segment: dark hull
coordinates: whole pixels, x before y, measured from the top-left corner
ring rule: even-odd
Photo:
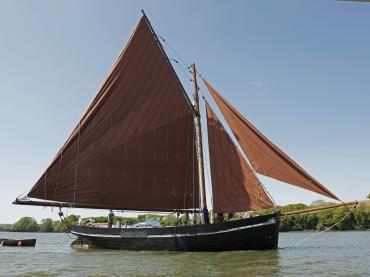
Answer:
[[[171,227],[147,228],[96,228],[73,225],[71,232],[79,237],[79,241],[88,241],[92,246],[96,247],[113,249],[142,250],[197,251],[222,251],[245,250],[276,249],[278,245],[278,231],[279,217],[276,213],[267,215],[215,224]]]
[[[0,239],[0,245],[3,246],[17,246],[30,247],[34,247],[36,243],[36,239],[23,239],[19,240],[11,239]],[[20,244],[19,242],[21,242],[21,246]]]

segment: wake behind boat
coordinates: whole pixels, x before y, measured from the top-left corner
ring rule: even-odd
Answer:
[[[153,211],[200,214],[201,220],[194,225],[139,228],[100,228],[76,225],[72,226],[72,233],[79,237],[77,244],[87,241],[94,246],[106,248],[140,250],[211,251],[262,249],[275,249],[278,245],[278,227],[280,214],[276,213],[226,222],[214,223],[210,221],[209,212],[206,200],[202,127],[197,78],[200,77],[194,63],[190,66],[194,85],[193,102],[189,98],[147,16],[143,14],[135,30],[94,99],[72,133],[43,174],[25,198],[17,199],[14,204],[135,211]],[[217,214],[257,211],[276,207],[275,203],[257,176],[259,174],[338,200],[340,199],[308,173],[266,137],[253,125],[206,80],[202,77],[203,82],[233,133],[234,139],[227,131],[209,103],[205,100],[205,115],[207,122],[208,147],[212,189],[212,213]]]

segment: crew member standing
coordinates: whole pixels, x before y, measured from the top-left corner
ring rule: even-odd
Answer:
[[[108,216],[108,228],[112,228],[113,222],[114,214],[111,208],[109,215]]]

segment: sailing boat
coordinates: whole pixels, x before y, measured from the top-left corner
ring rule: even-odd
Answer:
[[[275,249],[278,245],[279,212],[220,223],[209,223],[204,174],[201,116],[198,92],[197,75],[194,63],[192,69],[194,88],[193,103],[188,97],[147,16],[143,14],[136,28],[92,102],[52,162],[26,196],[15,200],[14,204],[83,208],[146,211],[189,212],[200,214],[203,221],[195,225],[142,228],[100,228],[74,225],[70,228],[72,233],[95,246],[106,248],[140,250],[215,251],[258,249]],[[261,210],[274,207],[274,203],[256,174],[261,174],[298,187],[338,200],[336,196],[311,176],[260,132],[240,113],[206,80],[202,79],[229,126],[241,150],[236,145],[207,101],[206,112],[214,213],[230,213]]]

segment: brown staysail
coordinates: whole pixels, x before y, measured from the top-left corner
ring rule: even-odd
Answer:
[[[28,194],[28,197],[71,203],[79,206],[109,208],[131,210],[159,210],[166,211],[198,207],[198,178],[194,140],[194,125],[193,108],[147,18],[143,16],[130,39],[118,58],[113,68],[80,122],[57,155],[55,159]]]
[[[274,205],[269,196],[267,195],[259,181],[235,145],[210,106],[206,103],[207,124],[211,174],[212,180],[213,202],[213,210],[218,213],[221,212],[235,212],[255,210],[259,210],[274,207]]]
[[[339,200],[337,196],[336,196],[316,180],[268,139],[215,90],[204,78],[204,82],[221,111],[240,145],[250,162],[255,171],[263,175],[315,192],[337,200]]]

